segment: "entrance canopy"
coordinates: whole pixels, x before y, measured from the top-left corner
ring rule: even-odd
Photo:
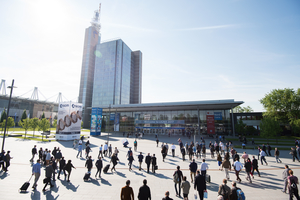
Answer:
[[[111,105],[110,110],[110,112],[122,112],[143,111],[158,111],[179,110],[198,110],[196,109],[203,110],[226,110],[231,109],[244,103],[243,101],[234,101],[234,99],[230,99],[226,100],[218,100],[196,101],[175,102],[157,103],[153,103],[135,104],[115,105]],[[109,112],[109,107],[108,105],[106,106],[102,106],[103,110],[103,112]]]

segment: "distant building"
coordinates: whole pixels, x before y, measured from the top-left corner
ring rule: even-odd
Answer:
[[[100,31],[99,14],[100,11],[96,11],[90,27],[86,29],[82,64],[79,97],[78,102],[83,104],[83,127],[88,128],[90,127],[91,109],[93,107],[100,107],[112,105],[135,104],[141,103],[142,83],[142,55],[141,51],[132,51],[121,39],[109,41],[101,43]]]

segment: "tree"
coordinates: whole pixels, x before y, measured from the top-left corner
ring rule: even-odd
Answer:
[[[300,88],[296,91],[292,90],[294,89],[284,88],[286,89],[275,89],[270,92],[271,93],[266,94],[264,98],[260,99],[260,102],[263,106],[266,111],[263,115],[265,117],[273,117],[276,121],[280,121],[284,123],[293,123],[293,121],[298,119],[300,116]]]
[[[237,106],[234,108],[233,109],[233,113],[244,113],[253,112],[253,109],[249,106],[245,107]]]
[[[34,138],[35,131],[38,127],[39,123],[39,119],[35,117],[35,118],[30,119],[30,125],[33,131],[33,136]]]
[[[26,119],[20,120],[19,124],[25,129],[25,139],[26,137],[27,131],[31,126],[31,120],[27,118]]]
[[[22,114],[21,121],[24,121],[22,120],[27,119],[27,116],[26,109],[25,109]]]
[[[246,127],[247,125],[240,119],[236,125],[235,124],[235,128],[236,132],[242,135],[246,132]]]
[[[40,120],[39,123],[40,130],[42,130],[44,132],[48,130],[49,130],[50,126],[50,122],[45,118],[44,118]]]
[[[12,117],[8,117],[7,126],[6,125],[7,131],[8,133],[9,128],[15,126],[15,123],[13,118]],[[5,128],[5,124],[6,120],[5,118],[2,123],[2,128]]]
[[[41,119],[44,119],[45,117],[45,113],[43,111],[43,115],[42,113]]]
[[[264,117],[261,122],[260,124],[261,136],[265,138],[267,138],[276,137],[276,141],[277,143],[277,136],[282,130],[280,126],[280,123],[273,118],[271,117]]]
[[[54,119],[52,125],[52,126],[56,128],[57,126],[57,119]]]
[[[6,112],[5,111],[5,107],[1,115],[0,122],[0,123],[4,122],[2,121],[5,120],[7,116]]]

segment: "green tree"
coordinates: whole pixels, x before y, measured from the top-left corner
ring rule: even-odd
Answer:
[[[52,125],[52,126],[56,128],[57,126],[57,119],[54,119]]]
[[[6,119],[7,115],[5,109],[5,107],[3,111],[1,114],[0,123],[4,122],[2,121]]]
[[[277,141],[277,136],[282,130],[280,126],[280,123],[273,118],[271,117],[264,117],[261,122],[260,124],[261,136],[268,139],[269,138],[276,137],[276,143]]]
[[[21,121],[24,121],[22,120],[27,119],[27,116],[26,109],[25,109],[22,114]]]
[[[40,130],[42,130],[44,132],[48,130],[49,130],[50,126],[50,122],[45,118],[44,118],[40,120],[39,123]]]
[[[292,90],[294,89],[284,88],[286,89],[275,89],[270,92],[271,93],[266,94],[264,98],[260,99],[260,102],[263,106],[266,111],[263,115],[265,117],[273,117],[276,121],[280,121],[284,123],[293,123],[293,121],[298,119],[300,115],[300,88],[296,91]]]
[[[233,113],[244,113],[253,112],[253,109],[249,106],[245,107],[237,106],[234,108],[233,109]]]
[[[245,134],[246,130],[246,126],[248,126],[244,123],[243,122],[240,118],[240,120],[238,120],[237,125],[236,123],[235,128],[236,132],[242,135]]]
[[[27,131],[31,126],[31,120],[27,118],[26,119],[20,120],[19,124],[25,129],[25,139],[26,137]]]
[[[30,119],[30,125],[33,131],[33,136],[34,138],[35,131],[38,127],[39,123],[39,119],[35,117],[35,118]]]
[[[6,125],[7,133],[8,133],[9,128],[15,126],[15,123],[13,118],[12,117],[8,117],[7,126]],[[2,125],[3,128],[5,128],[5,124],[6,120],[3,120]]]
[[[43,115],[42,113],[41,119],[44,119],[45,117],[45,113],[43,111]]]

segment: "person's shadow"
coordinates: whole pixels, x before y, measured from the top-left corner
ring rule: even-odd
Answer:
[[[31,199],[34,200],[40,200],[41,196],[40,198],[41,195],[39,191],[35,190],[34,189],[31,193]]]

